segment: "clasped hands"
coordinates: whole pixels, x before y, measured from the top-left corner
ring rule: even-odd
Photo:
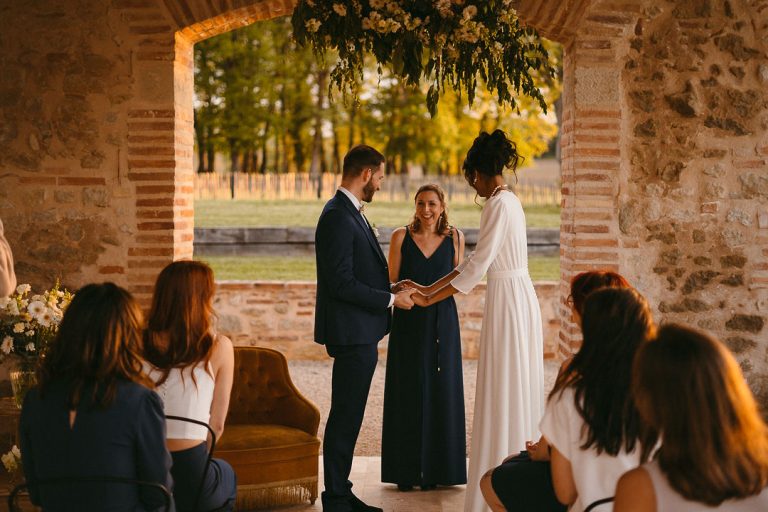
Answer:
[[[427,303],[425,292],[426,288],[410,280],[406,279],[394,284],[391,291],[395,294],[394,306],[402,309],[409,310],[415,305],[425,307]]]

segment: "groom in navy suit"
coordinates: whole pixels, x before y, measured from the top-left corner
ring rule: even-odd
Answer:
[[[349,478],[354,450],[362,422],[370,386],[377,361],[377,342],[390,331],[392,305],[409,310],[413,305],[409,290],[391,294],[386,259],[371,227],[362,212],[362,202],[371,202],[384,177],[384,156],[371,146],[359,145],[351,149],[344,158],[342,183],[334,197],[326,204],[318,222],[315,239],[317,270],[317,289],[314,337],[315,341],[326,346],[327,353],[334,359],[332,379],[332,401],[324,436],[323,449],[325,490],[322,494],[323,511],[330,512],[382,511],[381,509],[367,505],[353,494]]]

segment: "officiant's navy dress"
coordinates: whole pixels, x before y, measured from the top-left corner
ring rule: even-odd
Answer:
[[[451,297],[426,308],[416,306],[410,310],[395,309],[387,354],[382,445],[382,481],[402,485],[454,485],[466,483],[466,447],[462,363],[459,324],[455,300]],[[449,273],[454,267],[454,245],[452,236],[447,236],[431,256],[426,258],[414,241],[407,227],[401,250],[401,261],[399,279],[410,279],[421,284],[430,284]]]

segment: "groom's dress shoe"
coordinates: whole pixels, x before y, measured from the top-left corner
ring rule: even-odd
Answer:
[[[361,500],[353,494],[350,499],[350,503],[352,507],[353,512],[383,512],[384,509],[368,505]]]

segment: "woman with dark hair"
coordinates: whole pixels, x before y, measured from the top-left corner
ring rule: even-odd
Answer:
[[[736,360],[720,342],[699,331],[679,325],[669,324],[662,327],[654,341],[641,348],[634,363],[632,385],[634,400],[642,421],[643,439],[643,460],[647,461],[652,447],[661,439],[661,445],[652,460],[622,476],[617,485],[614,510],[618,512],[700,512],[715,510],[737,512],[768,511],[768,430]]]
[[[206,263],[195,261],[176,261],[165,267],[157,278],[147,327],[144,333],[144,351],[149,376],[156,382],[158,394],[162,397],[166,415],[179,416],[208,423],[219,440],[223,432],[233,380],[234,364],[234,353],[232,342],[227,338],[214,332],[211,324],[214,316],[212,305],[215,288],[213,272]],[[207,465],[207,428],[186,422],[168,420],[167,445],[173,459],[174,496],[178,510],[190,510],[233,509],[236,497],[236,479],[232,467],[224,460],[214,459]]]
[[[466,484],[466,446],[461,345],[458,316],[455,301],[450,298],[426,308],[395,309],[388,344],[385,387],[382,441],[382,481],[398,484],[399,490],[406,491],[418,484],[424,490],[440,485]],[[415,196],[416,211],[411,224],[392,232],[389,254],[389,277],[392,282],[405,279],[421,282],[432,282],[449,272],[461,262],[464,250],[464,238],[462,233],[449,225],[444,194],[440,186],[428,184],[419,188]]]
[[[566,507],[557,501],[552,483],[549,459],[549,448],[546,438],[542,436],[537,442],[526,442],[526,451],[511,455],[505,459],[501,465],[490,470],[481,479],[480,488],[487,503],[494,512],[510,511],[525,512],[557,512],[566,510]],[[570,294],[565,302],[570,306],[574,321],[580,325],[584,309],[584,303],[589,294],[602,288],[631,288],[624,276],[610,271],[586,271],[573,277],[570,284]],[[565,360],[561,366],[559,374],[565,371],[572,360],[572,356]]]
[[[25,399],[20,418],[20,440],[24,474],[28,482],[49,479],[105,476],[154,482],[171,489],[170,467],[171,460],[165,445],[165,423],[160,398],[151,390],[153,384],[142,371],[141,346],[142,314],[137,304],[128,292],[112,283],[86,285],[78,291],[65,313],[59,331],[38,371],[38,388],[30,390]],[[47,511],[96,510],[124,511],[155,510],[164,507],[164,498],[155,490],[126,484],[86,482],[79,484],[29,486],[31,501]]]
[[[650,309],[645,299],[634,289],[604,288],[589,294],[584,304],[582,323],[583,343],[570,364],[560,373],[549,396],[546,411],[540,425],[541,432],[549,444],[553,485],[558,501],[569,506],[570,511],[580,512],[592,502],[612,496],[617,480],[624,472],[637,466],[640,461],[640,420],[632,402],[630,380],[633,359],[638,349],[652,337],[655,329]]]
[[[408,280],[403,286],[415,286],[421,293],[412,294],[413,301],[420,306],[430,306],[459,292],[468,293],[487,275],[486,301],[479,343],[480,348],[469,472],[465,510],[471,512],[487,509],[479,490],[479,479],[485,471],[509,453],[521,450],[526,440],[534,437],[544,407],[543,376],[543,339],[540,307],[528,270],[526,226],[524,212],[519,200],[506,184],[503,174],[504,169],[515,170],[520,160],[515,144],[499,129],[490,134],[482,133],[476,138],[467,154],[463,167],[466,180],[485,199],[475,252],[455,269],[429,286],[418,286]]]

